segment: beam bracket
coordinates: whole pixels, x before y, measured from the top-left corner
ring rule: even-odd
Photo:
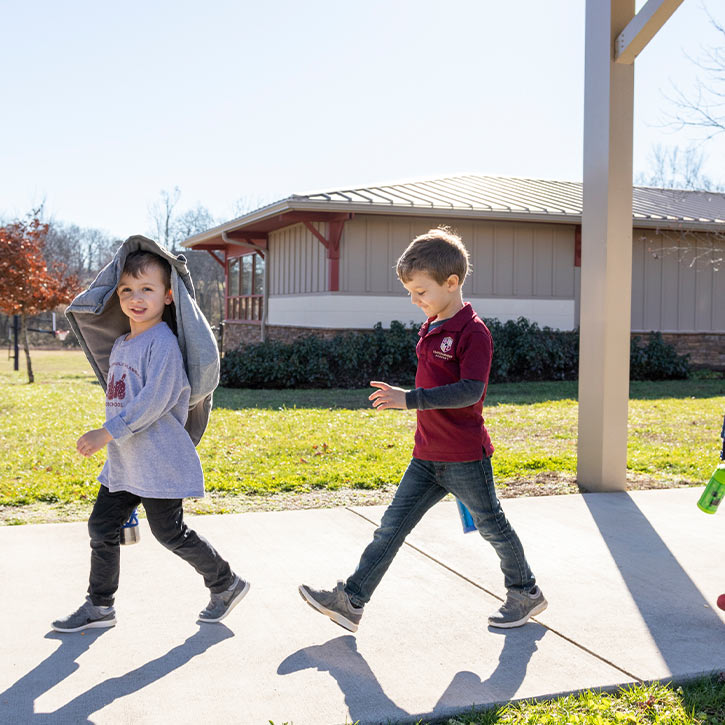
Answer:
[[[617,37],[614,46],[614,61],[623,64],[632,64],[637,56],[681,4],[684,0],[648,0]]]

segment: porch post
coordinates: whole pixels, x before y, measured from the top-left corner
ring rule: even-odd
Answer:
[[[579,404],[577,479],[580,486],[590,491],[613,491],[626,489],[627,429],[629,389],[629,358],[631,321],[633,110],[634,64],[614,63],[614,44],[617,37],[634,16],[635,0],[587,0],[586,19],[583,203],[581,264]]]

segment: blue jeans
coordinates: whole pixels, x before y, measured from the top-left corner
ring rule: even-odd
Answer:
[[[362,606],[368,602],[406,537],[427,511],[449,492],[461,500],[469,510],[482,537],[492,544],[499,558],[506,589],[528,591],[535,585],[535,579],[526,560],[521,542],[502,511],[495,489],[490,459],[485,456],[482,460],[466,462],[434,462],[413,458],[403,476],[391,504],[387,508],[370,544],[365,548],[355,573],[346,581],[345,590],[354,605]]]

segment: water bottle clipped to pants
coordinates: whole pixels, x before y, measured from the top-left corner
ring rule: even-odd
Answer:
[[[120,543],[123,545],[130,545],[138,543],[140,539],[140,533],[137,509],[134,509],[129,518],[121,527],[121,532]]]

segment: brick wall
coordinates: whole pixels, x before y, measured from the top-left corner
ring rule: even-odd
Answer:
[[[695,367],[725,370],[725,333],[699,333],[662,333],[663,340],[674,347],[679,354],[689,354],[691,364]],[[650,337],[647,333],[636,333],[645,341]]]
[[[261,325],[242,321],[224,321],[223,326],[223,351],[230,351],[242,345],[261,341]],[[312,335],[328,339],[342,333],[360,330],[344,329],[314,328],[267,325],[266,330],[267,339],[290,343],[299,338]]]

